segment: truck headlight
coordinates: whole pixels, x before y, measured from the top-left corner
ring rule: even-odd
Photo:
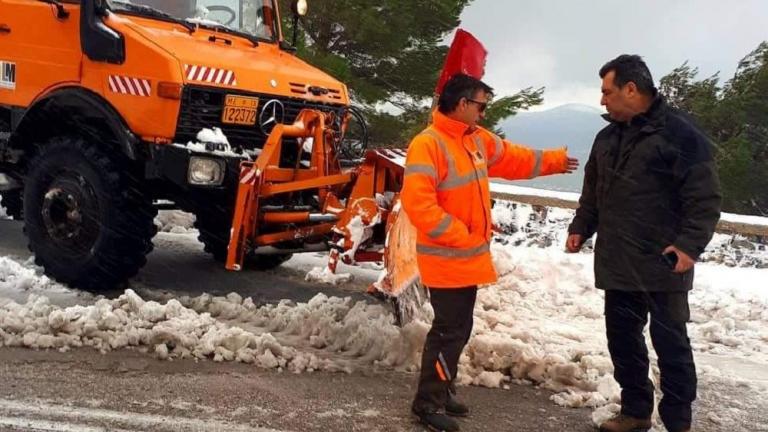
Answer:
[[[188,183],[194,185],[218,185],[222,184],[224,172],[224,164],[222,160],[204,157],[192,156],[189,161],[188,176]]]

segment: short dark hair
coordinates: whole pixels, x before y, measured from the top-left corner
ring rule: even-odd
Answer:
[[[472,99],[477,92],[481,90],[491,96],[493,95],[493,89],[482,81],[463,73],[459,73],[452,76],[446,83],[439,97],[438,104],[438,109],[441,113],[446,114],[453,112],[456,108],[462,98]]]
[[[614,83],[618,88],[622,88],[629,82],[634,82],[637,87],[639,92],[646,95],[653,96],[657,95],[657,90],[654,85],[652,75],[643,59],[638,55],[633,55],[623,54],[619,56],[603,65],[599,72],[600,78],[604,78],[611,71],[615,71]]]

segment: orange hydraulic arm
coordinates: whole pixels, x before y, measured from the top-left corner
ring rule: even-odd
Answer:
[[[300,112],[293,125],[275,125],[256,161],[242,162],[226,266],[230,270],[241,270],[246,253],[251,249],[285,242],[309,239],[320,239],[328,243],[331,250],[330,269],[334,270],[340,255],[345,262],[382,260],[384,229],[376,229],[377,225],[385,223],[391,209],[391,203],[401,186],[404,169],[404,153],[400,151],[369,151],[361,165],[343,172],[337,157],[331,114],[308,109]],[[272,211],[261,204],[266,198],[307,190],[317,191],[319,206],[316,213],[309,211]],[[313,139],[310,167],[305,169],[279,168],[283,138]],[[363,244],[381,244],[381,249],[365,250]]]

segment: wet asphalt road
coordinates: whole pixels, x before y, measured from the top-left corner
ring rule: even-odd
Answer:
[[[257,304],[277,302],[282,299],[291,299],[297,301],[307,301],[319,292],[337,296],[351,296],[357,299],[369,299],[364,293],[368,280],[357,280],[339,287],[308,282],[304,280],[305,273],[285,266],[269,271],[247,271],[235,272],[227,271],[222,264],[213,260],[202,248],[201,244],[191,244],[187,241],[179,241],[178,236],[160,233],[154,240],[155,248],[147,257],[147,264],[124,288],[146,288],[171,294],[196,296],[206,292],[213,295],[225,295],[231,292],[236,292],[244,297],[252,297]],[[20,222],[0,219],[0,256],[8,256],[25,261],[30,255]],[[122,289],[98,292],[108,297],[112,297],[122,293]]]

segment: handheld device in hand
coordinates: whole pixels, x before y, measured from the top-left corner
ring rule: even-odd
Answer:
[[[674,252],[669,252],[662,255],[662,258],[664,262],[670,269],[674,269],[676,266],[678,261],[678,257],[676,253]]]

